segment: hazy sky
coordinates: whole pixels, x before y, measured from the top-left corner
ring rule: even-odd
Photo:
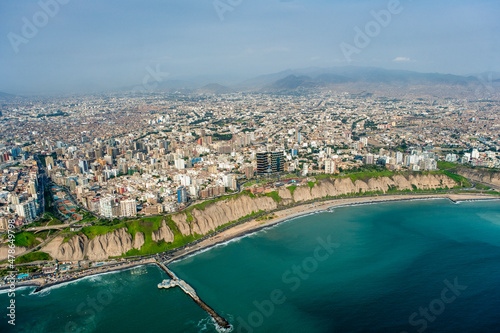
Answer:
[[[180,0],[176,1],[164,0],[0,0],[0,91],[22,94],[75,91],[79,89],[97,90],[152,82],[152,71],[168,72],[171,80],[182,76],[217,75],[235,80],[290,69],[308,67],[328,67],[350,65],[414,70],[422,72],[465,74],[500,70],[500,0],[401,0],[397,7],[397,0],[384,1],[327,0]],[[381,23],[376,23],[371,11],[379,12],[392,8],[391,18],[381,15]],[[361,38],[355,42],[357,26],[363,31],[369,27],[369,40]],[[349,63],[340,45],[351,51]],[[40,3],[53,4],[47,7],[44,12]]]

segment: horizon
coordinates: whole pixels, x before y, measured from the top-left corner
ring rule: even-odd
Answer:
[[[194,1],[175,2],[151,1],[146,6],[140,3],[111,1],[104,3],[63,0],[9,1],[0,4],[0,25],[2,57],[4,61],[0,65],[0,91],[16,95],[49,95],[111,91],[152,82],[160,77],[164,80],[191,80],[206,83],[233,84],[263,75],[307,68],[365,67],[467,76],[500,71],[499,59],[500,24],[496,18],[500,12],[500,3],[484,0],[471,4],[464,0],[437,4],[426,1],[416,3],[403,0],[352,3],[319,1],[313,4],[300,0],[256,2],[213,0],[201,4]]]

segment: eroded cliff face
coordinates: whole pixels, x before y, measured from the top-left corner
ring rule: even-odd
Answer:
[[[60,236],[57,237],[44,247],[40,250],[47,253],[53,258],[63,261],[66,260],[83,260],[85,247],[88,242],[88,238],[84,235],[76,235],[70,239],[66,242],[64,242],[64,237]]]
[[[335,196],[371,192],[377,191],[386,192],[391,189],[404,190],[413,190],[414,188],[424,190],[443,188],[452,188],[458,184],[455,181],[445,175],[439,174],[426,174],[428,175],[417,174],[406,177],[402,175],[396,175],[391,178],[389,177],[371,178],[367,181],[357,180],[353,183],[350,178],[339,178],[323,179],[318,182],[312,189],[308,186],[301,186],[295,189],[293,196],[293,200],[297,202],[323,198],[327,196]]]
[[[157,230],[152,232],[152,239],[154,242],[158,242],[162,240],[168,243],[169,243],[173,242],[174,238],[174,234],[173,233],[167,225],[164,219],[159,229]]]
[[[216,228],[229,222],[235,221],[250,214],[259,212],[260,210],[265,211],[271,210],[278,207],[278,203],[271,198],[266,196],[253,198],[245,195],[235,198],[217,202],[207,206],[204,210],[194,209],[191,212],[193,219],[190,224],[190,233],[202,235],[216,229]]]
[[[491,170],[485,169],[477,169],[463,168],[457,168],[457,173],[467,178],[478,181],[494,185],[500,186],[500,172],[496,172]]]
[[[121,228],[109,233],[102,235],[97,236],[90,241],[88,245],[87,256],[89,260],[101,260],[106,259],[109,257],[120,256],[133,248],[133,242],[132,235],[128,233],[125,228]]]
[[[132,249],[140,249],[145,241],[144,233],[136,232],[134,240],[125,227],[106,234],[96,236],[90,241],[85,235],[81,234],[74,236],[65,243],[62,236],[57,237],[40,250],[50,254],[52,258],[60,260],[82,260],[86,257],[90,260],[103,260],[115,256],[120,256]]]

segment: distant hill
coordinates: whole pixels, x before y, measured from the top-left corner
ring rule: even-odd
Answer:
[[[0,99],[11,99],[16,98],[16,95],[10,94],[4,92],[0,92]]]
[[[257,77],[243,82],[235,86],[245,91],[276,92],[283,93],[292,92],[300,92],[307,93],[308,91],[329,90],[344,92],[358,93],[362,92],[375,93],[383,95],[423,95],[445,97],[457,97],[481,98],[485,96],[478,96],[478,92],[484,84],[478,77],[435,73],[423,73],[400,70],[390,70],[378,68],[346,66],[333,68],[309,68],[293,70],[288,70],[281,72]]]
[[[420,73],[408,71],[390,70],[375,68],[339,67],[339,68],[320,70],[315,70],[306,75],[289,74],[288,76],[281,78],[266,86],[271,89],[302,89],[312,87],[327,86],[339,84],[355,83],[398,84],[409,84],[413,85],[432,84],[458,85],[465,86],[478,82],[478,79],[474,77],[466,77],[448,74],[428,73]]]
[[[211,83],[195,90],[195,93],[202,94],[212,95],[225,94],[234,92],[235,91],[225,86],[215,83]]]
[[[264,86],[264,90],[269,91],[273,91],[292,90],[301,89],[314,88],[318,86],[320,83],[307,76],[302,76],[290,75],[282,79],[280,79],[265,87]]]

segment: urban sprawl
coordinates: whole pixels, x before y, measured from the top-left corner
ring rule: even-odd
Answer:
[[[306,95],[238,94],[217,95],[152,94],[145,96],[103,95],[16,101],[3,105],[0,121],[0,232],[6,232],[10,220],[19,228],[42,219],[48,206],[57,213],[52,217],[69,224],[76,230],[97,220],[172,213],[207,199],[240,192],[244,188],[255,192],[264,191],[263,185],[270,181],[304,178],[320,174],[333,174],[360,167],[385,168],[393,170],[434,171],[439,161],[494,168],[500,168],[500,123],[498,106],[488,100],[426,99],[419,98],[391,99],[366,95],[322,93]]]

